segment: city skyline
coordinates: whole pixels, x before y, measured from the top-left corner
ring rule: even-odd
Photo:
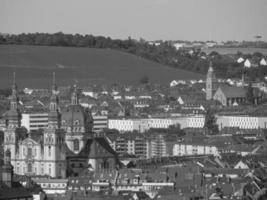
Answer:
[[[223,1],[219,0],[205,0],[201,1],[191,0],[187,1],[183,0],[176,1],[172,0],[152,0],[142,1],[116,0],[111,2],[102,0],[98,1],[94,0],[89,1],[81,0],[77,2],[59,0],[46,2],[29,0],[24,1],[8,0],[4,0],[0,2],[0,32],[13,34],[42,32],[53,33],[57,32],[101,35],[113,38],[125,39],[129,36],[136,39],[143,38],[147,40],[200,40],[204,41],[209,40],[221,41],[234,40],[238,41],[247,40],[255,40],[256,35],[262,36],[262,40],[266,41],[267,35],[267,31],[264,27],[264,20],[266,16],[267,3],[263,0],[252,1],[250,0]]]

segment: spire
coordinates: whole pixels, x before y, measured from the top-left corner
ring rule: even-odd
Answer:
[[[212,61],[210,59],[208,72],[213,72]]]
[[[77,105],[78,103],[78,96],[77,85],[77,81],[76,79],[74,86],[73,85],[74,88],[71,99],[71,104],[73,105]]]
[[[13,72],[13,78],[12,91],[12,97],[13,95],[16,96],[17,95],[17,91],[16,78],[16,74],[17,73]]]
[[[50,100],[50,111],[57,111],[58,98],[57,93],[58,95],[57,88],[55,77],[55,72],[53,72],[53,76],[52,87],[52,94]]]
[[[18,101],[17,90],[16,79],[16,75],[14,71],[13,76],[12,92],[10,106],[10,110],[17,110],[18,106]]]
[[[52,93],[55,93],[57,91],[57,87],[56,82],[55,72],[53,72],[53,76],[52,87]]]

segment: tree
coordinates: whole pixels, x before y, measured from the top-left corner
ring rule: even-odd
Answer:
[[[254,103],[254,98],[253,89],[251,83],[250,83],[247,89],[246,96],[248,102],[252,104]]]
[[[216,125],[216,120],[217,120],[215,116],[213,111],[210,109],[208,109],[206,113],[205,119],[205,123],[204,128],[207,129],[208,133],[211,134],[217,134],[219,131],[217,123]]]
[[[144,76],[140,79],[140,83],[143,84],[148,84],[149,83],[149,79],[148,76],[144,75],[146,76]]]

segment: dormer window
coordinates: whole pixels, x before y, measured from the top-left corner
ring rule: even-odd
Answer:
[[[79,125],[79,123],[80,125],[79,120],[75,120],[74,125]]]

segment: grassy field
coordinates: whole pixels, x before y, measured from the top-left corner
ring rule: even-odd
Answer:
[[[109,49],[80,48],[68,47],[57,47],[10,45],[0,45],[0,87],[3,88],[9,87],[12,82],[12,74],[15,70],[19,87],[42,88],[50,87],[51,84],[52,72],[56,72],[56,74],[58,85],[69,85],[73,83],[75,79],[78,79],[80,85],[88,85],[92,83],[97,83],[101,82],[108,83],[136,83],[145,75],[149,76],[150,81],[158,83],[167,83],[174,79],[196,79],[203,78],[203,76],[199,74],[176,69],[146,60],[136,56],[129,54]]]
[[[215,51],[219,53],[220,54],[236,54],[238,51],[243,53],[244,54],[252,54],[256,52],[259,52],[266,56],[267,54],[267,49],[265,48],[230,48],[222,47],[220,48],[211,48],[203,49],[203,51],[209,54],[210,52]]]

